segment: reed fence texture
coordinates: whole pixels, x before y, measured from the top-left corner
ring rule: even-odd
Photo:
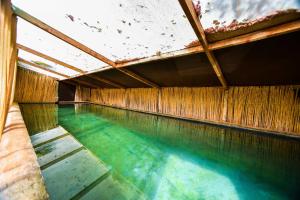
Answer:
[[[9,108],[12,103],[13,98],[15,81],[16,71],[16,59],[17,55],[16,40],[16,16],[12,14],[11,6],[11,2],[8,0],[0,0],[0,140],[2,134],[6,119]]]
[[[90,101],[91,93],[91,89],[89,88],[84,87],[80,86],[76,86],[75,98],[75,102]]]
[[[53,78],[28,70],[22,68],[18,68],[17,75],[15,92],[14,101],[21,103],[44,103],[57,102],[58,96],[58,81],[57,81]]]
[[[232,87],[227,90],[220,88],[207,87],[197,88],[185,88],[139,89],[91,89],[91,102],[106,105],[147,112],[163,114],[181,118],[187,118],[230,125],[234,125],[247,128],[254,128],[269,131],[276,131],[296,135],[300,135],[300,96],[299,89],[294,86],[255,86],[251,87]]]
[[[30,135],[31,135],[48,130],[55,128],[58,126],[58,108],[56,104],[20,104],[20,109],[24,118],[25,123],[28,131]]]
[[[287,179],[295,183],[294,190],[300,177],[300,175],[291,178],[290,174],[297,174],[298,169],[297,165],[290,165],[291,161],[300,164],[299,154],[300,146],[298,140],[287,140],[277,137],[269,137],[264,134],[251,134],[251,131],[225,128],[201,123],[195,123],[174,118],[170,118],[130,111],[121,109],[117,109],[101,106],[90,106],[78,104],[78,112],[85,113],[90,112],[121,126],[126,128],[127,130],[134,131],[146,138],[157,140],[163,144],[167,144],[186,151],[190,151],[208,160],[213,160],[220,164],[221,163],[236,170],[237,168],[246,173],[258,176],[265,181],[270,181],[277,184],[280,188],[292,186],[281,181]]]

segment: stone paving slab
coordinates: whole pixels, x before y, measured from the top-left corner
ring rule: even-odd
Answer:
[[[65,129],[60,126],[57,127],[53,129],[42,132],[31,136],[31,141],[33,146],[36,146],[41,144],[45,142],[53,139],[66,134],[68,133]]]
[[[68,154],[83,146],[71,136],[69,135],[64,137],[45,144],[36,148],[35,149],[38,159],[39,165],[42,167],[47,164]]]
[[[98,179],[107,173],[108,173],[108,169],[95,157],[87,150],[84,149],[48,167],[42,171],[43,176],[45,180],[47,190],[50,196],[50,199],[55,200],[70,199],[78,194]]]

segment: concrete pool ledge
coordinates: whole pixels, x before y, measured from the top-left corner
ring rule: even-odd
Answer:
[[[0,143],[0,199],[6,200],[7,199],[11,200],[18,199],[27,200],[25,199],[31,200],[48,199],[48,195],[45,188],[39,165],[37,161],[37,157],[31,143],[30,138],[22,117],[18,104],[14,103],[9,110],[6,123]]]

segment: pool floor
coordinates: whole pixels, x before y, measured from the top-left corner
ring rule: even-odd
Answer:
[[[25,122],[33,138],[36,134],[43,131],[61,126],[68,132],[88,151],[99,159],[110,172],[109,178],[104,183],[106,187],[94,186],[88,189],[95,191],[88,199],[203,199],[297,199],[300,193],[299,187],[300,183],[300,140],[272,136],[246,131],[203,124],[105,107],[96,105],[84,104],[67,105],[23,104],[21,108]],[[108,192],[111,187],[118,188],[116,193]],[[79,157],[76,162],[86,162],[83,158]],[[65,141],[71,147],[73,142]]]

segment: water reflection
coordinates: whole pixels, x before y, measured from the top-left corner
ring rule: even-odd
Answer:
[[[295,198],[299,195],[298,188],[300,184],[300,174],[298,169],[300,165],[300,141],[262,135],[251,132],[202,124],[128,111],[93,105],[86,105],[78,104],[74,105],[62,106],[58,109],[58,123],[70,132],[85,146],[108,165],[112,166],[112,178],[124,188],[131,188],[133,199],[143,196],[149,199],[266,199],[274,199]]]
[[[57,111],[58,109],[57,105],[53,104],[20,104],[20,108],[26,125],[29,133],[31,135],[37,133],[54,128],[57,126],[58,122],[58,115]]]

